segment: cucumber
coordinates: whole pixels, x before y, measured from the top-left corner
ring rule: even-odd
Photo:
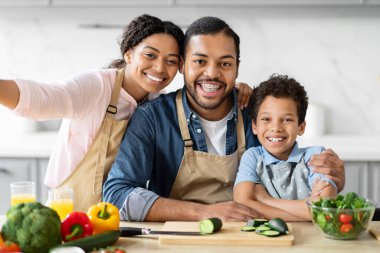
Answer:
[[[281,235],[280,232],[273,230],[268,230],[263,232],[260,234],[270,237],[276,237]]]
[[[215,218],[212,218],[201,220],[199,226],[201,234],[210,234],[219,231],[222,227],[222,220],[218,218],[214,217]]]
[[[282,219],[278,218],[274,218],[269,221],[268,226],[270,228],[273,230],[280,232],[282,234],[287,234],[289,233],[288,228],[286,224]]]
[[[271,228],[264,226],[260,226],[256,228],[256,233],[261,234],[265,231],[271,230]]]
[[[54,250],[55,249],[63,247],[70,247],[74,246],[82,248],[83,250],[87,252],[91,251],[95,248],[103,248],[115,244],[120,236],[120,231],[118,230],[112,230],[114,231],[109,231],[89,236],[75,240],[64,243],[52,249],[50,249],[50,252]]]
[[[252,226],[245,226],[241,228],[241,231],[248,232],[256,231],[255,230],[256,228]]]
[[[266,219],[251,219],[247,221],[247,225],[245,226],[257,227],[268,222],[268,220]]]

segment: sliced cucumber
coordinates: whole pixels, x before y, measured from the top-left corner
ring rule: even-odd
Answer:
[[[270,237],[276,237],[281,235],[281,233],[277,231],[273,230],[266,230],[268,231],[264,231],[260,234]]]
[[[214,233],[218,231],[222,228],[222,223],[221,219],[217,218],[208,218],[210,219],[205,219],[200,221],[199,228],[200,226],[200,232],[203,234],[209,234]]]
[[[256,231],[255,230],[256,228],[252,226],[245,226],[241,228],[241,231],[248,232]]]
[[[251,219],[247,221],[247,225],[246,226],[258,227],[259,226],[266,223],[267,222],[269,221],[265,219]]]
[[[288,228],[286,224],[282,219],[278,218],[274,218],[269,221],[268,226],[270,228],[273,230],[280,232],[282,234],[287,234],[289,233]]]
[[[256,233],[260,234],[265,231],[271,230],[271,228],[264,226],[260,226],[256,228]]]

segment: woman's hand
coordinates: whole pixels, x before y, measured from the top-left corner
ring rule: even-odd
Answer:
[[[238,92],[237,91],[238,101],[238,105],[241,110],[247,107],[249,102],[250,95],[251,95],[253,90],[248,84],[239,82],[235,84],[235,88],[236,88]]]

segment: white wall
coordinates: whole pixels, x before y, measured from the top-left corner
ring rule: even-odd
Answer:
[[[0,8],[0,78],[22,77],[51,82],[83,70],[103,67],[119,55],[117,40],[123,26],[136,16],[145,13],[156,15],[164,19],[169,19],[184,26],[199,17],[207,15],[222,17],[237,31],[241,38],[241,63],[239,80],[255,85],[269,77],[273,73],[288,74],[302,83],[307,89],[311,102],[321,104],[326,110],[326,134],[369,134],[380,133],[380,56],[380,7],[351,7],[307,8],[283,7],[253,8],[162,8],[126,8],[122,9],[80,8],[76,9],[60,8]],[[87,29],[80,25],[90,25],[96,23],[111,25],[112,29]],[[168,88],[174,90],[182,85],[182,76],[177,76],[175,84]],[[2,116],[1,125],[5,122]]]

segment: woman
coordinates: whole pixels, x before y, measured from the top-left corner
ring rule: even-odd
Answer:
[[[132,20],[130,24],[125,27],[120,44],[122,59],[113,62],[110,69],[105,69],[82,73],[72,76],[59,85],[50,85],[27,80],[0,80],[0,103],[14,111],[18,115],[34,119],[44,119],[63,118],[62,123],[55,146],[51,155],[44,183],[53,188],[71,187],[74,191],[75,209],[86,212],[89,206],[100,201],[102,184],[106,177],[116,154],[129,119],[138,104],[148,97],[148,93],[157,93],[168,85],[176,75],[180,61],[179,50],[183,37],[183,32],[179,27],[170,22],[161,20],[155,17],[147,15],[143,15]],[[242,85],[240,95],[247,93],[247,87]],[[248,96],[245,96],[245,105]]]

